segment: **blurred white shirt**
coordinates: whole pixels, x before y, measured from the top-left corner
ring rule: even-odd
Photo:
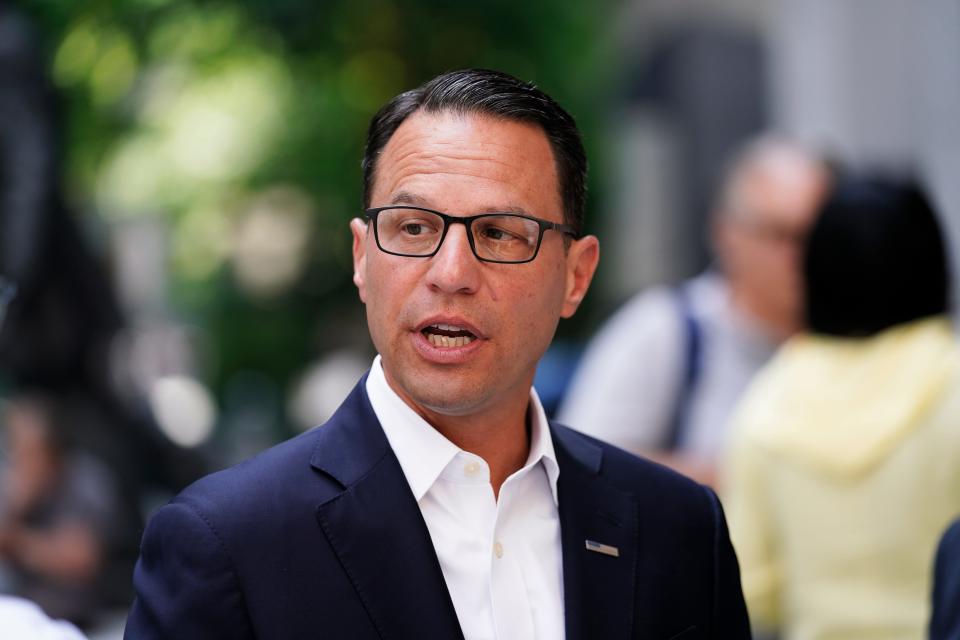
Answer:
[[[47,617],[39,607],[30,601],[13,597],[0,595],[0,629],[3,640],[85,640],[85,636],[72,624],[62,621],[54,621]]]
[[[496,500],[490,483],[488,466],[482,458],[458,448],[427,423],[389,387],[377,355],[365,384],[369,399],[417,501],[431,537],[452,600],[466,640],[553,640],[565,638],[562,574],[562,555],[556,486],[559,470],[546,417],[535,391],[531,389],[530,413],[531,429],[529,456],[524,466],[506,479]]]
[[[675,288],[657,287],[636,295],[615,313],[593,337],[572,380],[556,420],[575,429],[636,453],[663,449],[669,433],[686,371],[688,340]],[[709,271],[685,283],[685,296],[700,331],[699,376],[688,400],[686,419],[678,445],[679,449],[713,460],[725,446],[728,417],[755,374],[770,358],[778,345],[763,328],[732,306],[728,286],[721,275]]]

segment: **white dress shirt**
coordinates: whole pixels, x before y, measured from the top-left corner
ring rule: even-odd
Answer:
[[[366,389],[372,406],[417,501],[431,537],[453,603],[466,640],[552,640],[565,638],[560,527],[557,498],[558,466],[546,417],[536,392],[531,388],[530,415],[531,428],[529,456],[524,466],[506,479],[496,500],[490,481],[488,464],[480,457],[460,449],[428,424],[388,386],[378,355],[367,378]]]

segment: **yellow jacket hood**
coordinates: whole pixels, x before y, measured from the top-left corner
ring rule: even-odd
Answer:
[[[958,351],[948,318],[939,316],[894,327],[869,338],[855,339],[802,335],[789,340],[756,379],[746,401],[734,419],[758,443],[797,463],[812,466],[832,477],[853,479],[867,472],[886,459],[937,403],[958,371]]]

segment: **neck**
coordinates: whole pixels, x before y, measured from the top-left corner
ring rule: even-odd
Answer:
[[[501,485],[513,473],[523,467],[529,455],[530,441],[528,426],[528,417],[533,376],[532,370],[524,384],[518,384],[508,393],[480,401],[476,405],[462,406],[458,409],[430,406],[419,403],[407,394],[401,385],[396,383],[388,371],[384,368],[385,381],[403,402],[448,440],[461,449],[481,457],[488,465],[490,472],[490,480],[494,493],[498,498]]]
[[[744,290],[731,286],[730,293],[730,298],[733,308],[760,326],[774,342],[780,343],[799,331],[801,327],[795,314],[778,312],[751,296]]]
[[[530,441],[528,425],[529,395],[521,403],[515,403],[511,406],[501,406],[492,411],[464,416],[453,416],[435,413],[427,409],[417,410],[427,422],[445,437],[461,449],[477,455],[485,460],[490,470],[490,479],[494,494],[497,498],[503,482],[513,473],[523,467],[529,455]]]

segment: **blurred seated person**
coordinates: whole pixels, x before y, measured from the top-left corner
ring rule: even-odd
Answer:
[[[929,619],[932,560],[938,539],[960,503],[960,354],[949,317],[947,260],[939,223],[918,186],[881,177],[850,177],[839,181],[827,200],[809,238],[804,261],[808,332],[790,339],[751,384],[733,418],[721,485],[752,623],[759,628],[778,628],[784,640],[922,638]]]
[[[800,247],[828,185],[830,173],[823,162],[798,144],[784,139],[763,136],[749,143],[732,159],[713,216],[712,239],[718,266],[674,288],[660,287],[638,294],[616,313],[591,341],[558,414],[558,420],[586,433],[664,463],[701,482],[712,484],[729,413],[755,372],[769,359],[780,342],[800,329],[802,319],[799,268]]]
[[[69,623],[61,620],[54,621],[48,618],[35,604],[20,598],[0,595],[0,627],[3,631],[3,640],[84,640],[84,636],[76,627]]]
[[[24,395],[10,402],[4,412],[7,460],[0,486],[0,559],[10,582],[6,589],[39,604],[49,616],[70,620],[81,625],[88,624],[103,606],[127,606],[132,598],[130,582],[136,552],[125,541],[139,533],[124,519],[116,482],[106,467],[95,458],[66,446],[64,434],[67,424],[50,398]]]
[[[960,519],[956,519],[940,540],[936,557],[934,584],[932,598],[932,613],[929,631],[929,640],[960,640]]]

